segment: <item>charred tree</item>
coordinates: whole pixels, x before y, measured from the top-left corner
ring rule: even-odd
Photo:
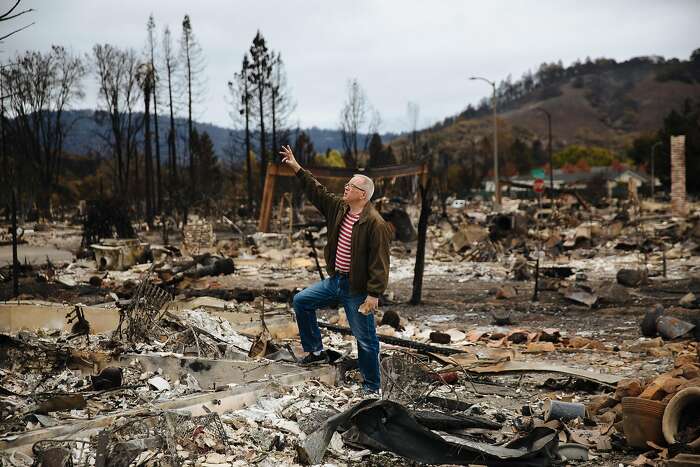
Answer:
[[[142,119],[135,114],[134,108],[139,98],[139,90],[136,80],[138,66],[135,53],[132,49],[122,50],[108,44],[102,45],[98,44],[93,47],[94,64],[97,71],[100,101],[103,109],[95,114],[99,125],[106,119],[109,129],[106,139],[111,147],[116,166],[115,175],[115,190],[119,196],[126,197],[129,193],[129,177],[131,173],[132,164],[136,158],[137,133],[141,130]]]
[[[174,102],[173,98],[174,76],[177,70],[177,63],[173,53],[172,44],[172,40],[170,30],[166,27],[163,34],[163,57],[167,83],[168,95],[169,119],[169,129],[167,137],[168,145],[169,163],[168,192],[170,200],[170,210],[172,210],[172,205],[177,198],[177,162],[176,139],[177,135],[176,131],[174,115]]]
[[[248,71],[250,63],[246,53],[243,60],[241,72],[239,76],[239,80],[242,92],[241,95],[241,112],[243,113],[245,121],[245,153],[246,169],[247,191],[247,205],[249,214],[253,214],[253,179],[251,153],[250,108],[250,104],[251,96],[248,78]]]
[[[153,228],[154,208],[153,169],[150,115],[150,103],[154,78],[153,70],[150,64],[141,64],[138,71],[139,82],[141,86],[144,100],[144,155],[146,215],[146,220],[149,227]]]
[[[161,164],[161,157],[159,132],[157,91],[158,81],[158,75],[155,60],[155,24],[153,15],[150,15],[147,25],[148,33],[148,45],[150,53],[150,65],[153,72],[152,95],[153,93],[153,115],[154,129],[155,147],[156,177],[156,203],[155,208],[156,212],[162,212],[162,191]]]
[[[420,304],[422,297],[422,291],[425,262],[425,249],[427,237],[427,232],[428,222],[431,212],[432,192],[431,194],[432,177],[429,172],[425,185],[420,185],[421,205],[418,227],[418,236],[415,267],[414,269],[413,288],[412,295],[409,303],[415,305]]]
[[[268,161],[266,143],[265,120],[265,96],[267,91],[270,86],[270,79],[272,68],[270,55],[265,40],[259,30],[254,39],[249,51],[251,59],[249,65],[247,78],[250,85],[257,95],[257,110],[259,118],[260,144],[260,186],[264,187]]]
[[[193,74],[193,62],[192,58],[194,41],[192,33],[191,21],[189,15],[185,15],[182,25],[182,32],[181,47],[183,59],[187,97],[188,127],[188,145],[189,161],[190,183],[189,189],[191,196],[196,192],[196,183],[195,166],[193,148],[193,123],[192,112],[193,100],[192,96]]]

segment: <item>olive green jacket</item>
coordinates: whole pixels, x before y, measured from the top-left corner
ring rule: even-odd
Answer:
[[[354,224],[351,241],[351,268],[349,274],[350,293],[366,293],[374,297],[378,297],[386,290],[388,283],[390,256],[389,251],[390,235],[388,226],[372,204],[368,202],[361,213],[359,220]],[[313,205],[325,216],[327,225],[327,243],[324,249],[327,274],[332,275],[335,271],[335,260],[340,226],[345,215],[350,207],[337,195],[331,193],[321,184],[316,180],[310,172],[301,168],[296,174],[301,182],[304,192]]]

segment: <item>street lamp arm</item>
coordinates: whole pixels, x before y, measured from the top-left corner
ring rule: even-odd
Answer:
[[[473,80],[479,80],[487,82],[490,85],[495,88],[495,82],[492,81],[482,77],[471,77],[468,79]]]
[[[541,112],[544,114],[545,114],[548,119],[551,120],[551,116],[550,112],[540,107],[538,107],[533,110]]]

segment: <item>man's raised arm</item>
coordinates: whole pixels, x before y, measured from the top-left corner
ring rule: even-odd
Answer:
[[[282,147],[280,154],[282,157],[282,162],[288,165],[294,172],[301,182],[303,190],[311,202],[326,218],[343,203],[338,196],[331,193],[321,184],[316,180],[310,172],[302,168],[295,158],[291,147],[287,145]]]

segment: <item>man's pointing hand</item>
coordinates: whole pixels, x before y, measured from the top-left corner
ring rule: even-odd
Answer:
[[[288,144],[287,146],[283,146],[279,154],[282,156],[282,162],[286,164],[296,173],[301,168],[300,164],[296,161],[295,157],[291,148]]]

